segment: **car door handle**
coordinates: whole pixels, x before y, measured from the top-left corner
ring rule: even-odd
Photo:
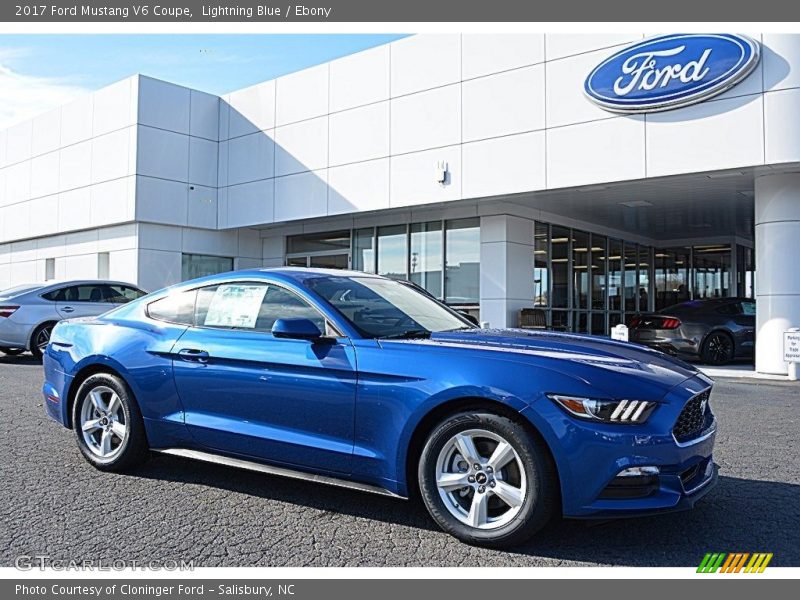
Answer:
[[[69,306],[66,306],[61,309],[63,312],[68,313],[74,312],[75,309],[74,308]]]
[[[209,360],[209,354],[207,351],[196,349],[183,349],[178,352],[178,355],[182,360],[194,362],[205,363]]]

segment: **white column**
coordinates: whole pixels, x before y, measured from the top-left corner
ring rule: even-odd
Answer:
[[[761,373],[776,374],[787,374],[787,364],[783,362],[782,342],[783,332],[792,327],[800,327],[800,173],[767,175],[755,179],[756,296],[757,302],[756,348],[756,370]]]
[[[480,320],[489,322],[491,327],[516,327],[519,309],[533,306],[534,289],[533,260],[534,222],[529,219],[505,215],[481,217],[480,230]]]

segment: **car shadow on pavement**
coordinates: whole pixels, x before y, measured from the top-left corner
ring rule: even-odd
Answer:
[[[800,566],[800,546],[796,542],[795,533],[800,525],[800,485],[721,476],[717,487],[692,510],[649,517],[600,521],[556,520],[526,544],[507,551],[513,554],[592,564],[624,566],[697,566],[706,552],[774,552],[772,566]],[[407,501],[292,479],[253,473],[176,457],[157,455],[144,466],[130,473],[135,476],[208,486],[266,499],[431,531],[438,531],[419,500]],[[443,535],[454,544],[460,543]]]
[[[15,365],[32,365],[41,364],[41,360],[34,358],[31,354],[27,353],[19,355],[7,355],[0,352],[0,364]]]

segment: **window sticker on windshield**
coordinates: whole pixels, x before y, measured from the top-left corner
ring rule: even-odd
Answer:
[[[262,303],[267,290],[267,285],[225,284],[218,286],[210,302],[204,325],[218,327],[255,328]]]

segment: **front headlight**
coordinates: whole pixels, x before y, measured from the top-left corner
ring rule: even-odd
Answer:
[[[547,394],[548,397],[572,415],[583,419],[599,421],[607,423],[634,424],[644,423],[655,409],[656,403],[647,401],[629,400],[603,400],[554,394]]]

